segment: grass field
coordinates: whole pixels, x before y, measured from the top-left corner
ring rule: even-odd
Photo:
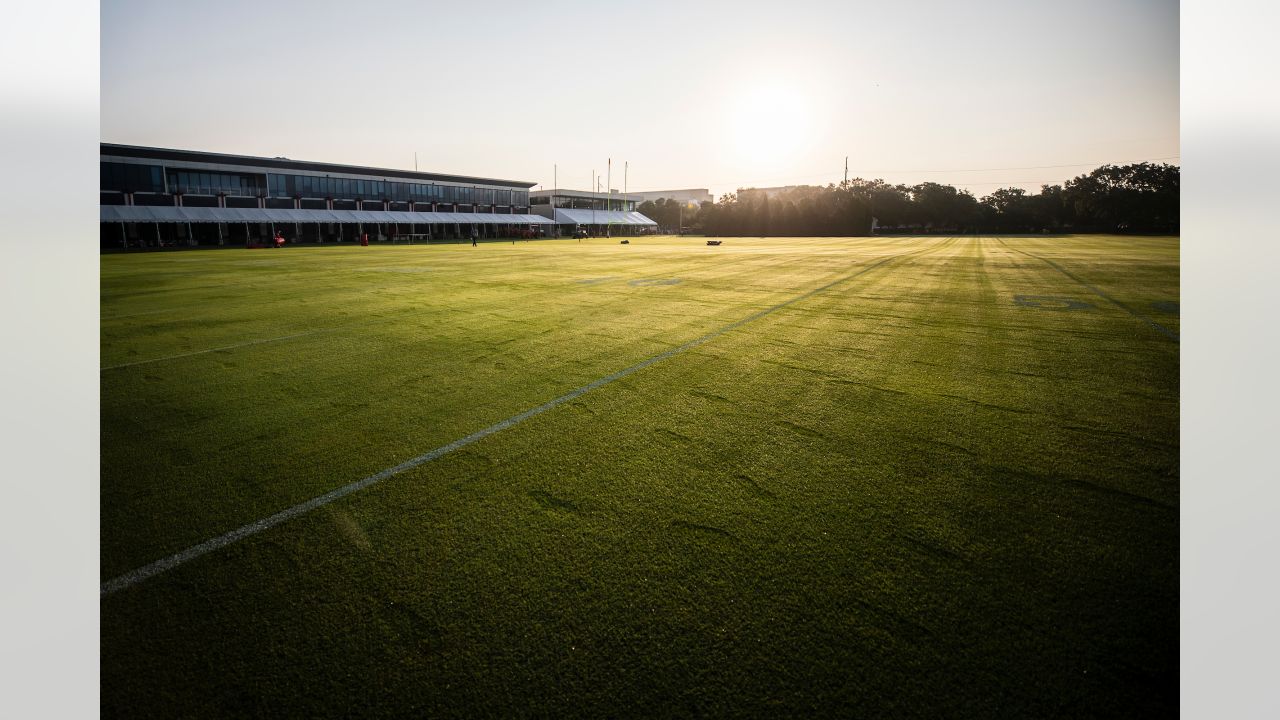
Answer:
[[[1159,717],[1178,712],[1178,242],[1176,238],[1068,237],[727,239],[718,249],[687,238],[382,247],[328,247],[106,255],[101,258],[101,570],[103,582],[481,431],[625,369],[631,372],[309,512],[102,596],[102,709],[105,717],[350,716],[850,716]]]

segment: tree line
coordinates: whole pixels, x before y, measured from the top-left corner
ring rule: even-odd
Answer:
[[[645,202],[637,208],[669,233],[680,229],[715,236],[848,236],[874,233],[1023,233],[1036,232],[1179,233],[1179,167],[1167,164],[1140,163],[1127,165],[1105,165],[1058,185],[1043,185],[1035,195],[1015,187],[1001,188],[979,199],[968,191],[932,182],[907,185],[860,179],[824,186],[799,186],[772,193],[746,187],[696,208],[684,208],[682,203],[667,199]]]

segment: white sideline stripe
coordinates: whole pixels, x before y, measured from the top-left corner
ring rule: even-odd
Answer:
[[[143,581],[206,554],[268,529],[405,471],[411,469],[545,412],[602,386],[630,375],[652,365],[705,343],[721,335],[858,276],[902,255],[882,259],[857,271],[793,298],[760,311],[702,336],[573,390],[552,400],[460,439],[372,475],[288,508],[273,515],[256,521],[114,578],[101,585],[100,598]]]
[[[215,348],[156,358],[125,363],[101,368],[99,372],[165,361],[209,353],[286,340],[327,331],[325,330],[313,330],[300,333],[277,337],[257,340]]]
[[[123,319],[162,313],[172,312],[173,308],[165,308],[156,310],[125,314],[99,317],[101,321]]]

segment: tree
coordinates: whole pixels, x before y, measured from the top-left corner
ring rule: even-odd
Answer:
[[[1180,224],[1179,211],[1180,168],[1167,164],[1140,163],[1126,166],[1105,165],[1089,173],[1069,180],[1063,188],[1064,199],[1074,212],[1080,229],[1141,232],[1177,232]]]
[[[698,227],[708,235],[802,236],[815,235],[866,235],[874,217],[880,226],[889,230],[955,232],[1032,232],[1055,230],[1119,232],[1177,232],[1179,227],[1179,167],[1141,163],[1127,166],[1103,166],[1060,185],[1044,185],[1036,195],[1017,187],[1000,188],[979,200],[970,192],[930,181],[912,186],[888,184],[882,180],[855,179],[835,185],[794,187],[771,191],[745,187],[724,196],[717,203],[704,203],[697,216]],[[652,211],[660,214],[664,205],[657,203]]]

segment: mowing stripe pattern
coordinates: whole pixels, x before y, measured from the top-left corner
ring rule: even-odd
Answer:
[[[724,334],[859,276],[892,260],[924,251],[887,257],[805,293],[759,311],[695,339],[646,359],[467,436],[369,476],[266,517],[111,579],[101,585],[101,598],[155,576],[204,555],[266,530],[403,472],[424,464],[577,398],[591,391],[708,342]]]
[[[1112,303],[1132,316],[1145,322],[1153,328],[1175,342],[1179,342],[1179,335],[1148,317],[1135,311],[1091,284],[1078,277],[1051,260],[1025,251],[1010,247],[1002,240],[997,239],[1000,243],[1010,250],[1044,262],[1076,282],[1085,287],[1100,297]]]

